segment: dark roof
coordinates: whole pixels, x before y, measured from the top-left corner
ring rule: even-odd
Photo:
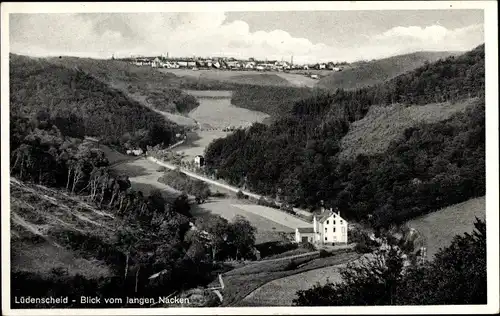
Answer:
[[[304,227],[302,228],[298,228],[298,231],[301,233],[314,233],[314,231],[313,227]]]
[[[323,222],[333,214],[333,212],[332,211],[329,211],[325,212],[326,213],[320,215],[317,219],[318,221],[322,223]]]

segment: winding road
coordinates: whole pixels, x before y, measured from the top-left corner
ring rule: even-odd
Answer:
[[[178,167],[174,165],[157,159],[151,156],[147,156],[147,159],[159,165],[167,168],[172,170],[179,169],[183,173],[191,177],[205,182],[213,185],[221,187],[228,190],[236,193],[240,191],[244,194],[252,198],[257,200],[264,196],[249,192],[250,191],[243,190],[239,188],[219,182],[189,171],[185,169]],[[310,216],[310,213],[308,211],[297,208],[292,208],[295,212],[306,216]],[[280,206],[280,202],[276,202],[277,205]]]

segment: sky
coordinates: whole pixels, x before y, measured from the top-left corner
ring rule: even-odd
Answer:
[[[128,57],[132,54],[151,56],[169,53],[169,56],[230,56],[242,58],[276,59],[289,61],[292,55],[295,63],[305,63],[325,61],[344,61],[369,60],[418,51],[464,51],[469,50],[484,42],[484,19],[482,10],[407,10],[393,11],[334,11],[202,12],[164,13],[134,13],[10,14],[10,52],[33,56],[49,56],[68,55],[93,58]]]

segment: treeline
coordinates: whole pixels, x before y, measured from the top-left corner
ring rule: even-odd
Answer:
[[[244,85],[237,85],[233,91],[231,102],[233,105],[250,110],[259,111],[268,114],[272,117],[277,117],[290,111],[290,107],[295,102],[309,97],[313,94],[312,89],[306,88],[279,86]]]
[[[393,246],[386,252],[379,252],[375,254],[375,258],[362,265],[352,264],[341,271],[342,283],[329,283],[325,285],[318,285],[308,290],[297,292],[298,296],[294,301],[294,305],[305,306],[362,306],[385,305],[444,305],[487,304],[486,234],[486,226],[484,222],[476,220],[474,233],[470,234],[466,233],[462,236],[456,236],[451,245],[437,253],[433,261],[404,267],[404,261],[401,250]]]
[[[125,142],[129,146],[140,146],[162,144],[166,146],[174,142],[176,133],[181,129],[171,122],[166,122],[162,116],[129,99],[121,92],[112,88],[88,74],[78,69],[70,69],[49,63],[44,60],[14,55],[10,55],[10,102],[11,116],[17,116],[41,119],[48,121],[58,127],[63,135],[79,138],[86,136],[94,136],[102,139],[104,143],[125,147]],[[122,139],[126,133],[126,140]]]
[[[186,192],[187,194],[194,195],[198,203],[202,203],[209,197],[211,193],[208,184],[200,180],[192,179],[185,174],[177,170],[165,170],[163,175],[158,179],[159,182],[164,183],[182,192]]]
[[[484,195],[484,86],[480,79],[471,82],[471,78],[484,78],[484,44],[469,53],[428,65],[394,79],[383,85],[351,91],[338,90],[332,94],[318,94],[293,104],[289,113],[277,119],[269,126],[255,124],[247,130],[237,131],[225,138],[212,142],[206,151],[206,161],[209,171],[235,185],[246,185],[251,191],[274,197],[280,190],[285,202],[300,207],[318,207],[321,201],[343,209],[347,218],[359,220],[374,212],[377,219],[376,225],[385,225],[393,221],[401,221],[476,196]],[[351,123],[364,117],[371,106],[396,102],[411,102],[420,103],[452,100],[479,96],[479,101],[466,114],[458,114],[443,123],[423,124],[406,131],[403,139],[391,145],[390,149],[381,155],[370,157],[361,156],[353,161],[341,162],[338,158],[341,138],[347,133]],[[442,82],[439,89],[430,89],[428,77]],[[468,87],[456,92],[456,86]]]

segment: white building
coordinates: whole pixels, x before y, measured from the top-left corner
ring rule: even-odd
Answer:
[[[194,163],[195,163],[197,167],[200,167],[204,165],[204,157],[200,155],[196,155],[194,159]]]
[[[295,239],[296,242],[310,242],[318,244],[324,244],[339,243],[346,244],[348,241],[348,222],[341,217],[339,213],[335,213],[332,209],[329,210],[324,210],[322,214],[318,216],[317,215],[313,216],[313,220],[312,227],[300,228],[296,228]]]

